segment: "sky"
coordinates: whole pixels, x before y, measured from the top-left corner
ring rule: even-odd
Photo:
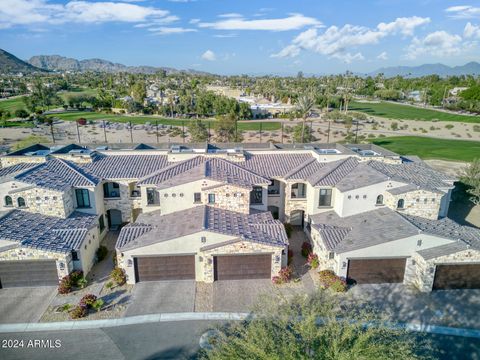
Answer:
[[[0,47],[24,60],[36,55],[60,55],[78,59],[99,58],[128,65],[166,66],[181,69],[192,69],[221,74],[268,74],[289,75],[302,71],[306,74],[343,73],[347,70],[360,73],[367,73],[382,67],[403,65],[412,66],[428,63],[441,63],[452,66],[480,60],[480,1],[402,0],[154,0],[0,0]]]

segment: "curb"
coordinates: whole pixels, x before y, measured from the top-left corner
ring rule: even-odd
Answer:
[[[48,331],[61,331],[93,329],[140,324],[164,322],[191,321],[236,321],[248,319],[252,315],[248,313],[222,312],[183,312],[181,313],[168,313],[145,315],[134,316],[116,319],[73,321],[42,323],[0,324],[0,333],[18,333]],[[370,323],[365,326],[386,326],[393,329],[401,329],[414,332],[421,332],[433,334],[464,337],[475,338],[480,339],[480,330],[474,329],[449,327],[425,324],[409,323],[400,323],[378,324]],[[321,318],[318,323],[322,323]]]

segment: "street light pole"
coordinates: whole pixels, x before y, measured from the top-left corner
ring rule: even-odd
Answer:
[[[281,142],[283,145],[284,137],[284,124],[282,120],[281,125]]]
[[[104,137],[105,143],[108,143],[107,138],[106,131],[105,120],[102,120],[104,133]]]
[[[185,125],[183,119],[182,121],[182,135],[183,143],[185,143]]]
[[[359,126],[359,122],[360,121],[356,120],[356,131],[355,140],[355,144],[359,143],[358,142],[358,134]]]
[[[131,121],[129,121],[130,131],[131,142],[133,145],[133,129]]]
[[[328,123],[327,136],[327,143],[329,143],[330,135],[330,130],[331,122],[329,119]]]
[[[159,139],[158,128],[158,119],[155,120],[156,124],[156,140],[157,144],[159,143]]]

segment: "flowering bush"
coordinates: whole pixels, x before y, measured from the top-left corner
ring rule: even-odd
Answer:
[[[323,270],[319,272],[319,279],[321,284],[320,286],[324,289],[330,288],[331,289],[336,292],[345,292],[347,289],[347,285],[346,280],[336,275],[333,271],[329,270]]]
[[[72,281],[70,276],[68,274],[61,279],[58,289],[58,293],[61,294],[67,294],[71,292],[72,288]]]
[[[279,275],[277,276],[272,277],[272,282],[277,285],[283,284],[289,282],[291,279],[293,274],[293,270],[290,266],[286,266],[288,267],[283,268],[279,271]]]
[[[280,276],[276,276],[272,277],[272,282],[277,285],[279,285],[283,283],[283,282]]]
[[[91,308],[97,299],[97,297],[93,294],[87,294],[83,296],[79,303],[79,305],[87,308]]]
[[[121,285],[125,284],[126,280],[126,275],[124,270],[120,268],[117,267],[113,269],[110,275],[110,276],[117,286],[121,286]]]
[[[319,262],[318,255],[314,253],[310,253],[307,258],[307,262],[309,266],[313,269],[314,269],[318,268],[319,264]]]
[[[83,275],[83,271],[79,270],[77,270],[70,273],[70,277],[72,284],[72,286],[79,287],[80,287],[80,280],[84,277]]]
[[[306,258],[312,251],[312,247],[310,243],[308,242],[303,242],[302,246],[301,251],[302,256]]]
[[[76,319],[84,317],[87,315],[87,308],[83,306],[79,305],[78,305],[74,307],[70,313],[70,317],[73,319]]]

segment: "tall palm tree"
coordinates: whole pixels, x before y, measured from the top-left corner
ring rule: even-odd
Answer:
[[[302,117],[302,143],[304,142],[305,130],[306,119],[307,119],[313,109],[315,102],[313,95],[309,94],[307,95],[303,95],[299,97],[296,104],[296,108],[299,113]]]

